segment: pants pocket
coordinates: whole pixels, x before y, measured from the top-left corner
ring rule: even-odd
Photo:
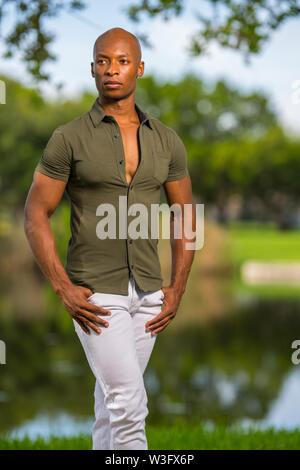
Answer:
[[[143,301],[143,304],[146,305],[151,305],[162,304],[162,299],[164,298],[164,294],[162,290],[163,289],[161,289],[145,294]]]

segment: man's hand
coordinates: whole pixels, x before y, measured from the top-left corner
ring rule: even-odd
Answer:
[[[167,287],[161,287],[164,294],[164,300],[163,298],[164,306],[163,311],[150,321],[145,324],[147,332],[151,330],[151,336],[163,330],[170,322],[175,316],[177,312],[180,302],[182,295],[175,287],[169,286]]]
[[[101,333],[101,329],[94,322],[98,323],[106,327],[110,326],[104,319],[100,318],[92,312],[98,313],[102,315],[111,315],[111,311],[95,305],[87,300],[93,293],[91,290],[85,287],[73,284],[62,290],[58,295],[62,301],[64,307],[68,312],[76,321],[84,331],[85,333],[90,334],[89,327],[99,334]]]

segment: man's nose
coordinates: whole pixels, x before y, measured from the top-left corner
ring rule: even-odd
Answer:
[[[116,74],[117,73],[118,75],[119,71],[118,66],[114,63],[112,63],[107,67],[106,72],[107,74],[112,75]]]

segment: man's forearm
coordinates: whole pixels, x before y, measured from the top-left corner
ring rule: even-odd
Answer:
[[[62,264],[58,254],[55,239],[50,224],[49,218],[46,216],[37,215],[28,217],[25,213],[24,227],[26,235],[36,260],[42,271],[53,287],[56,293],[58,294],[66,287],[72,284]]]
[[[171,216],[170,225],[170,239],[172,255],[171,285],[176,288],[176,290],[182,294],[184,293],[190,271],[194,257],[195,250],[190,250],[186,249],[186,243],[191,243],[190,239],[185,238],[184,229],[184,216],[182,219],[182,237],[178,239],[174,238],[174,222],[175,218]],[[195,209],[193,204],[192,217],[192,230],[195,231]]]

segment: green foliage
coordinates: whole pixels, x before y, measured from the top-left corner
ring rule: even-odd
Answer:
[[[136,93],[136,102],[147,112],[175,130],[183,140],[187,148],[189,169],[195,196],[209,204],[215,205],[224,212],[232,196],[238,194],[250,215],[265,219],[275,220],[279,225],[284,224],[287,213],[291,214],[299,202],[299,183],[295,175],[299,173],[299,160],[300,142],[287,137],[281,128],[268,97],[259,92],[242,93],[224,81],[209,86],[200,78],[190,74],[175,83],[162,83],[149,76],[140,81]],[[38,90],[26,88],[18,82],[3,76],[7,90],[7,104],[0,107],[0,150],[1,196],[0,210],[6,207],[22,210],[33,177],[34,169],[52,133],[57,126],[68,122],[89,110],[97,95],[85,91],[77,99],[69,100],[62,96],[53,101],[46,101]],[[66,238],[61,233],[59,237],[63,246]],[[68,199],[65,193],[64,202]]]
[[[261,137],[276,125],[277,119],[271,103],[266,96],[259,92],[253,92],[245,94],[233,88],[223,80],[219,80],[216,84],[208,86],[202,79],[194,75],[185,75],[181,80],[175,83],[160,83],[150,76],[143,78],[137,91],[137,100],[150,111],[152,115],[161,120],[180,134],[184,139],[186,144],[199,144],[223,141],[229,138],[241,139],[247,136],[255,138]]]
[[[57,126],[73,119],[90,107],[95,98],[92,94],[83,93],[79,99],[75,101],[70,100],[46,102],[38,90],[24,87],[21,83],[7,77],[1,76],[0,78],[5,82],[7,91],[6,104],[0,107],[0,146],[1,156],[0,163],[1,185],[1,206],[19,207],[23,205],[32,180],[34,169],[51,134]]]
[[[3,0],[0,4],[0,26],[7,12],[6,8],[9,3],[14,5],[15,21],[11,30],[4,39],[6,50],[3,56],[8,59],[13,56],[14,51],[21,52],[21,57],[27,65],[27,69],[36,81],[49,79],[49,75],[42,71],[43,64],[51,60],[56,60],[56,56],[50,52],[49,47],[53,41],[55,36],[47,32],[44,26],[45,20],[52,17],[57,17],[63,9],[69,11],[84,9],[84,2],[71,0],[60,1],[52,0],[36,0],[33,2],[29,0]]]
[[[199,2],[201,11],[207,11],[209,16],[204,16],[199,12],[195,13],[200,24],[199,30],[192,35],[189,50],[192,56],[197,56],[204,53],[211,42],[215,41],[223,47],[238,50],[243,54],[248,63],[250,55],[259,53],[262,47],[270,38],[274,31],[278,29],[287,19],[299,16],[300,12],[300,0],[284,0],[275,2],[271,0],[207,0]],[[37,0],[33,2],[29,0],[1,0],[0,5],[0,26],[9,10],[7,6],[11,5],[14,18],[11,29],[2,39],[6,49],[3,58],[11,58],[16,50],[21,54],[21,58],[27,65],[28,71],[36,81],[48,80],[50,75],[44,72],[43,68],[47,62],[56,60],[56,55],[50,52],[50,47],[56,37],[45,29],[45,24],[48,19],[55,18],[65,11],[71,14],[79,11],[87,6],[88,1],[74,0],[64,0],[60,1],[52,0]],[[148,0],[139,0],[134,4],[130,3],[125,10],[129,18],[135,22],[139,22],[143,13],[147,15],[152,19],[161,15],[165,21],[181,14],[188,0],[159,0],[155,2]],[[152,46],[146,33],[136,34],[146,47]]]
[[[287,19],[299,16],[300,12],[300,2],[296,0],[285,0],[276,2],[269,0],[207,0],[198,3],[199,11],[195,13],[200,25],[199,29],[192,36],[188,50],[194,57],[204,53],[213,40],[223,47],[238,50],[243,54],[247,64],[251,55],[259,53],[271,36]],[[181,14],[188,1],[178,0],[156,0],[155,3],[149,0],[141,0],[135,5],[129,6],[128,11],[129,16],[134,22],[139,22],[143,13],[152,19],[161,15],[165,21]],[[201,13],[206,11],[206,16]]]
[[[11,438],[2,438],[0,442],[0,450],[92,450],[92,440],[91,436],[81,434],[73,437],[61,437],[51,436],[50,439],[46,439],[39,437],[33,440],[28,437],[25,437],[21,439]]]
[[[260,430],[254,427],[246,430],[241,427],[237,427],[230,429],[223,426],[218,426],[211,430],[207,429],[201,424],[193,426],[180,423],[174,426],[160,427],[147,426],[146,431],[149,450],[253,450],[299,450],[299,446],[300,430],[277,430],[272,427]],[[33,440],[27,437],[20,439],[12,439],[8,436],[1,440],[0,445],[1,450],[88,450],[92,450],[92,441],[89,435],[81,434],[77,436],[67,437],[61,437],[51,436],[46,440],[41,437]]]

